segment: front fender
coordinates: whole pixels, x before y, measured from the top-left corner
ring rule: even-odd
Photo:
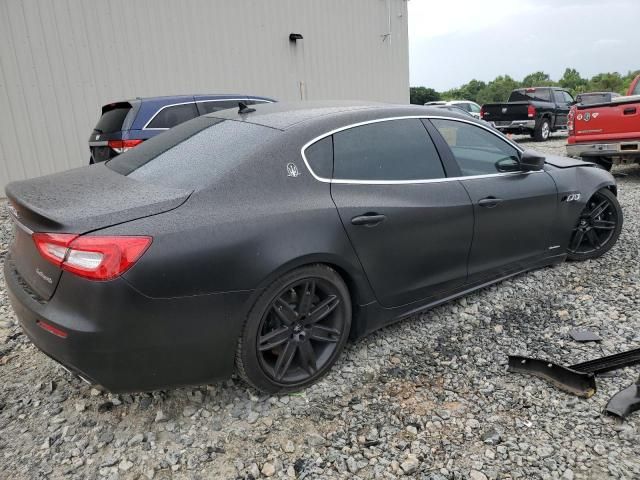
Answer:
[[[555,168],[551,167],[547,170],[556,183],[558,199],[558,205],[556,217],[552,229],[549,248],[554,252],[566,251],[574,228],[577,224],[580,214],[593,194],[604,188],[610,189],[613,193],[617,195],[617,187],[614,177],[604,170],[591,166],[580,166],[569,168]],[[580,194],[577,200],[575,193]]]

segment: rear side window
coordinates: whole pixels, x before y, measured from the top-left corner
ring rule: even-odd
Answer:
[[[312,171],[317,176],[326,179],[332,178],[333,168],[333,144],[332,137],[330,136],[322,139],[316,142],[305,149],[304,155]]]
[[[198,116],[198,112],[195,103],[187,103],[185,104],[177,105],[165,107],[157,112],[149,124],[144,128],[168,129],[192,119]]]
[[[424,126],[419,119],[405,119],[401,120],[379,122],[351,128],[334,134],[333,138],[334,158],[334,178],[352,180],[415,180],[443,178],[445,174],[440,158]]]
[[[200,117],[182,124],[167,132],[146,141],[134,149],[114,158],[107,163],[107,167],[117,172],[143,182],[170,187],[194,190],[210,184],[236,169],[241,176],[247,167],[245,161],[278,135],[278,131],[271,128],[244,122],[205,117]]]
[[[94,129],[97,133],[114,133],[122,130],[122,128],[125,120],[132,107],[130,103],[122,103],[114,104],[103,107],[103,112],[99,120]]]

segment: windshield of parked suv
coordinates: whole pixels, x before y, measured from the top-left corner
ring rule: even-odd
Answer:
[[[262,126],[244,122],[207,117],[203,116],[179,125],[147,141],[133,149],[108,161],[107,167],[132,179],[164,186],[191,190],[200,188],[211,183],[233,169],[243,160],[257,151],[277,135],[276,130]]]
[[[516,90],[512,92],[509,98],[508,102],[525,101],[530,101],[532,100],[550,102],[551,100],[550,89],[528,89],[526,90]]]

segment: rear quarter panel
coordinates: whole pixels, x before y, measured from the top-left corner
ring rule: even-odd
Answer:
[[[99,234],[141,234],[154,236],[153,244],[140,260],[124,277],[140,292],[150,297],[161,298],[211,294],[224,292],[258,290],[267,286],[284,272],[305,264],[320,262],[331,264],[344,273],[355,297],[353,302],[363,304],[373,300],[372,294],[331,199],[328,184],[315,180],[305,166],[300,155],[301,137],[282,133],[282,141],[275,142],[255,157],[249,158],[209,187],[195,192],[183,206],[173,211],[101,230]],[[293,177],[287,175],[287,163],[295,163],[301,175]]]

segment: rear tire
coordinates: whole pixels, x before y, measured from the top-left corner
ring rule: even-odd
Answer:
[[[326,265],[317,264],[299,268],[288,273],[273,282],[256,301],[247,318],[236,352],[236,370],[245,381],[257,389],[269,393],[297,391],[316,382],[328,372],[341,353],[348,338],[352,313],[349,291],[338,273]]]
[[[548,140],[551,133],[551,127],[548,119],[542,118],[534,130],[533,135],[534,140],[539,142]]]
[[[573,231],[567,250],[569,260],[580,261],[597,258],[603,255],[611,249],[618,240],[623,225],[623,214],[616,196],[608,188],[603,188],[594,194],[589,200],[578,218],[576,226]]]

